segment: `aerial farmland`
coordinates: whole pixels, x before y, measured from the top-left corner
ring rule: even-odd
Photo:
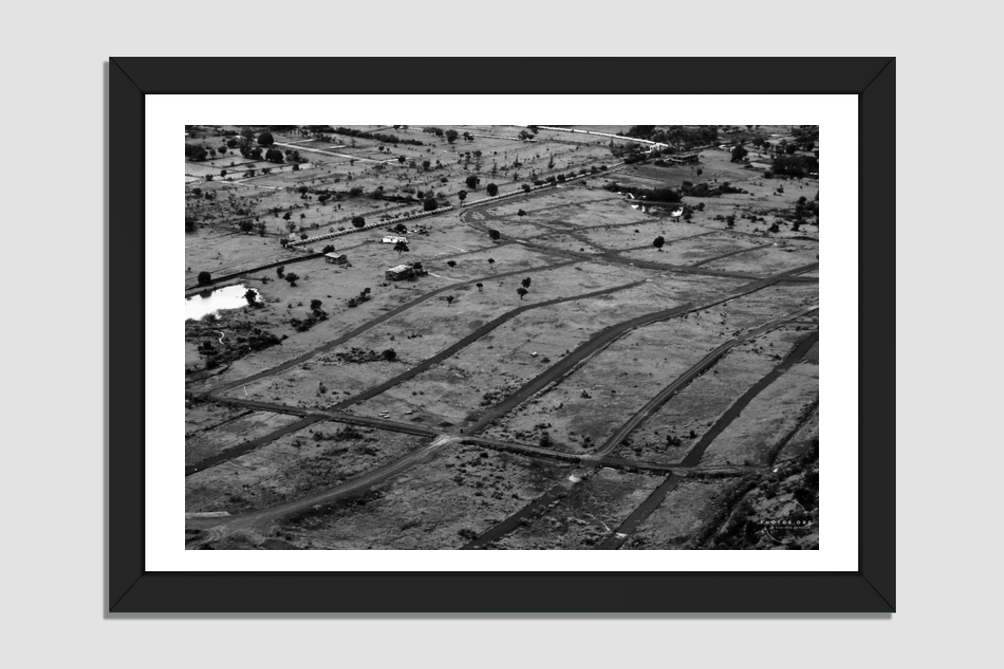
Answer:
[[[810,550],[819,548],[819,132],[818,126],[221,126],[185,126],[185,547],[194,550],[462,549],[467,550]]]

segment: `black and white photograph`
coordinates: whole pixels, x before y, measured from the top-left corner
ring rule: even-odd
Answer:
[[[185,125],[184,139],[184,205],[185,548],[191,550],[800,551],[820,549],[820,453],[834,445],[820,442],[820,125],[625,125]]]

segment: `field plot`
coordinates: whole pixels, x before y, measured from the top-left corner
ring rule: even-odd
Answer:
[[[186,477],[186,508],[191,512],[225,511],[235,513],[261,509],[325,489],[397,459],[424,443],[421,438],[385,431],[328,422],[323,422],[306,429],[284,436],[249,453]]]
[[[255,412],[244,415],[235,413],[236,417],[217,426],[186,437],[185,452],[186,466],[190,466],[208,458],[219,455],[225,451],[268,434],[292,423],[297,419],[291,416],[266,412]]]
[[[796,329],[801,326],[785,326],[761,335],[730,350],[715,366],[686,386],[639,426],[631,435],[629,441],[614,451],[613,456],[669,464],[680,463],[719,417],[752,386],[771,371],[808,331]]]
[[[758,249],[745,253],[705,263],[701,268],[743,272],[758,272],[766,274],[776,273],[807,265],[818,261],[818,244],[807,242],[793,242],[789,241],[781,245]]]
[[[738,419],[719,436],[704,455],[703,462],[710,465],[750,463],[765,466],[782,445],[786,436],[799,426],[801,420],[810,416],[813,403],[818,402],[818,365],[802,363],[794,366],[753,400]]]
[[[240,272],[282,260],[291,260],[301,257],[302,253],[285,249],[277,245],[274,238],[236,233],[219,233],[205,228],[191,234],[197,237],[199,243],[186,244],[186,261],[185,284],[186,289],[195,287],[198,274],[203,271],[208,271],[213,277]]]
[[[717,233],[677,240],[665,246],[658,252],[657,261],[677,265],[691,265],[699,263],[704,263],[719,256],[731,253],[741,254],[764,244],[764,241],[756,240],[745,237],[733,236],[726,233]],[[652,254],[641,251],[625,253],[625,257],[648,260],[652,260]]]
[[[186,405],[186,439],[239,417],[251,413],[251,411],[213,403],[194,402],[188,401]]]
[[[605,197],[592,199],[587,202],[555,202],[549,206],[532,211],[523,207],[516,207],[509,216],[517,213],[519,208],[523,208],[527,213],[522,221],[537,224],[558,230],[579,230],[608,225],[628,224],[634,222],[643,223],[653,220],[648,215],[630,206],[630,202],[618,197],[611,199],[610,194],[603,191],[592,191],[605,193]],[[570,199],[574,197],[575,191],[569,191]]]
[[[711,232],[710,230],[691,224],[677,222],[669,219],[657,219],[649,215],[639,214],[643,218],[631,224],[582,229],[579,234],[602,248],[619,251],[638,250],[638,257],[654,261],[662,261],[660,254],[653,245],[653,240],[661,235],[668,244],[673,241]],[[664,253],[668,250],[664,247]]]
[[[568,493],[543,513],[499,541],[496,547],[505,550],[560,549],[585,550],[592,549],[627,517],[661,482],[662,478],[622,472],[602,467],[594,475],[571,488]]]
[[[737,479],[710,479],[688,478],[681,482],[637,529],[626,542],[624,549],[665,550],[675,550],[686,548],[685,543],[692,539],[708,519],[721,509],[724,501],[728,498],[727,491],[737,485]]]
[[[542,493],[560,470],[553,464],[466,446],[457,446],[441,453],[434,458],[383,484],[364,496],[332,505],[320,511],[292,519],[282,527],[288,541],[301,548],[332,549],[456,549]]]
[[[550,189],[544,194],[509,202],[503,202],[494,206],[482,208],[482,212],[491,218],[516,216],[521,209],[525,211],[530,221],[546,222],[560,218],[583,207],[596,206],[609,201],[622,202],[624,197],[602,190],[590,190],[577,186]],[[625,207],[616,207],[614,211],[625,211]]]

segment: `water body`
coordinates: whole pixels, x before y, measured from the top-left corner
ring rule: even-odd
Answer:
[[[240,308],[249,306],[245,295],[249,289],[244,284],[238,284],[200,293],[186,298],[185,313],[185,319],[200,319],[210,313],[217,313],[222,310]],[[257,290],[251,289],[255,293],[256,301],[261,302],[263,298]]]

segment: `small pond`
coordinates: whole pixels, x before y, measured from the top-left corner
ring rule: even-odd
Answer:
[[[210,289],[186,298],[185,313],[185,319],[200,319],[207,314],[219,312],[220,310],[247,307],[248,302],[244,295],[249,291],[244,284],[237,284],[213,290]],[[262,302],[262,296],[257,290],[251,289],[255,294],[256,302]]]

